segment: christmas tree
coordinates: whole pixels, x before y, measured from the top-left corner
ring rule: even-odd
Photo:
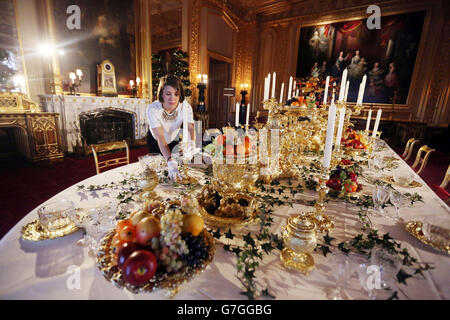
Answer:
[[[15,71],[11,66],[10,55],[7,50],[3,49],[0,49],[0,89],[4,89],[9,90],[11,86],[9,83],[10,83],[12,78],[15,73]]]
[[[181,50],[177,49],[172,51],[169,50],[157,53],[152,55],[152,80],[153,94],[154,100],[156,97],[159,84],[161,78],[169,74],[180,78],[184,88],[184,92],[185,96],[191,96],[192,94],[191,90],[189,89],[190,85],[189,74],[189,64],[187,61],[188,57],[187,53]]]

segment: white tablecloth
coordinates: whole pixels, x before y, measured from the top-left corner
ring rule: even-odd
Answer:
[[[20,221],[0,242],[0,299],[168,299],[164,292],[135,295],[125,290],[119,289],[105,280],[96,266],[95,259],[88,254],[88,249],[75,243],[84,236],[82,230],[62,238],[37,242],[25,241],[21,239],[21,227],[38,218],[36,208]],[[324,289],[335,285],[336,280],[333,274],[333,266],[330,257],[325,258],[319,251],[313,253],[316,267],[309,276],[285,269],[280,262],[278,250],[274,250],[270,256],[265,256],[264,261],[256,273],[259,283],[278,299],[327,299]],[[418,241],[405,231],[404,224],[397,224],[386,218],[372,218],[373,226],[383,233],[387,232],[420,261],[432,263],[435,269],[424,272],[425,279],[407,279],[407,286],[400,285],[401,290],[411,299],[450,299],[450,256],[427,246]],[[244,289],[236,275],[236,264],[235,255],[224,250],[221,243],[217,242],[216,246],[217,250],[212,262],[205,271],[183,286],[174,299],[247,299],[239,293]],[[94,207],[108,202],[111,194],[99,191],[86,197],[77,193],[77,185],[96,185],[123,180],[122,172],[135,173],[141,170],[137,162],[89,178],[61,192],[47,202],[65,197],[74,200],[77,207]],[[421,221],[428,215],[448,216],[450,211],[444,202],[436,196],[420,177],[416,175],[416,180],[422,183],[423,187],[412,189],[397,189],[403,192],[417,192],[423,196],[424,203],[416,203],[413,208],[405,207],[401,209],[400,216],[406,221],[417,220]],[[326,208],[326,214],[333,216],[336,226],[332,235],[340,241],[349,239],[359,231],[358,208],[351,204],[340,201],[330,201]],[[305,210],[311,211],[311,207],[295,204],[293,208],[286,206],[275,208],[272,232],[277,233],[285,226],[287,216]],[[346,292],[352,299],[363,299],[365,295],[356,277],[352,277]],[[67,285],[73,275],[70,271],[73,266],[79,267],[81,284],[79,289]],[[406,172],[413,172],[409,166],[401,160],[399,170]],[[309,200],[314,200],[316,195],[307,192],[300,197]],[[364,193],[371,194],[370,186],[365,183]],[[393,150],[384,151],[385,155],[396,156]],[[405,295],[399,294],[400,299],[405,299]],[[388,210],[394,210],[391,206]]]

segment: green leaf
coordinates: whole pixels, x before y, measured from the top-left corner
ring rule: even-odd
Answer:
[[[266,290],[262,290],[262,292],[261,292],[263,296],[265,296],[269,297],[273,299],[277,298],[276,297],[270,294],[268,290],[268,288],[264,289]]]
[[[321,249],[324,256],[326,257],[328,253],[332,253],[332,252],[329,248],[328,246],[322,245],[319,248]]]
[[[262,244],[261,248],[262,246],[262,249],[267,253],[265,254],[269,254],[274,248],[271,243],[272,242],[268,242],[263,244]]]
[[[229,244],[225,244],[223,247],[225,251],[232,252],[233,252]]]
[[[243,237],[243,240],[248,244],[252,246],[255,246],[255,242],[251,235],[251,232],[248,233],[248,234]]]
[[[397,275],[397,281],[398,279],[399,283],[402,283],[406,285],[407,285],[406,280],[407,279],[413,276],[407,273],[402,269],[400,269]]]
[[[326,233],[325,237],[324,235],[324,240],[326,244],[331,245],[331,241],[335,240],[335,238],[330,237],[328,233]]]
[[[228,231],[228,232],[224,234],[227,239],[233,239],[235,236],[232,232],[230,227]]]
[[[248,296],[246,297],[250,300],[254,300],[255,299],[254,294],[254,292],[252,290],[248,289],[247,291],[241,292],[239,293],[246,296]]]
[[[221,236],[220,229],[217,229],[216,231],[212,233],[214,238],[220,239]]]
[[[239,256],[242,251],[243,250],[239,248],[241,247],[236,247],[231,250],[236,254],[237,257],[239,257]]]

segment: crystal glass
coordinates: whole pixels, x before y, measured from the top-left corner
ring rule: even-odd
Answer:
[[[162,169],[164,162],[164,157],[159,153],[151,153],[146,155],[140,156],[139,155],[138,160],[143,170],[147,169],[145,168],[150,168],[155,170],[158,172]]]
[[[352,274],[352,264],[348,255],[339,251],[337,251],[331,255],[332,266],[333,270],[333,274],[336,280],[336,286],[333,288],[326,288],[325,290],[327,297],[331,300],[344,300],[349,299],[347,295],[344,290]]]
[[[403,173],[397,170],[397,171],[394,172],[393,177],[394,180],[398,185],[403,186],[407,186],[411,184],[414,180],[414,174],[412,173]]]
[[[393,205],[394,205],[395,209],[395,216],[393,217],[389,215],[386,216],[391,219],[392,219],[397,222],[399,222],[401,219],[399,215],[399,211],[401,206],[402,206],[404,200],[404,196],[399,192],[394,190],[391,190],[390,193],[390,200]]]
[[[373,274],[369,268],[369,264],[370,265],[368,261],[360,261],[357,266],[356,269],[361,287],[363,288],[367,295],[370,300],[375,300],[376,296],[375,297],[374,291],[375,287],[373,285],[372,281],[371,281]]]
[[[422,231],[425,237],[434,244],[439,247],[444,248],[448,248],[450,241],[450,218],[442,216],[429,216],[424,219],[422,227]]]
[[[377,275],[374,276],[375,282],[375,294],[376,299],[386,299],[390,297],[397,289],[398,285],[397,275],[401,267],[402,260],[398,255],[392,254],[387,250],[383,248],[375,248],[371,251],[370,264],[378,268],[374,272],[379,272],[379,280],[377,284]]]
[[[100,244],[101,239],[103,238],[108,231],[115,228],[115,222],[116,211],[117,205],[112,202],[108,205],[103,207],[93,208],[87,209],[86,217],[77,223],[77,226],[85,229],[85,237],[77,242],[79,245],[88,247],[91,253],[95,254]]]
[[[374,215],[379,216],[383,216],[384,211],[383,206],[389,199],[390,193],[390,192],[389,188],[380,185],[376,185],[373,191],[372,196],[374,203]],[[380,213],[377,212],[380,211]]]
[[[40,207],[38,210],[39,221],[42,228],[47,231],[52,232],[57,231],[67,226],[72,223],[70,218],[73,213],[75,209],[74,204],[72,201],[65,199],[60,200],[48,203]]]

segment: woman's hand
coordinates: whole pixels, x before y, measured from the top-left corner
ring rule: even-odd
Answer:
[[[168,170],[169,178],[174,181],[177,182],[179,179],[181,182],[182,178],[181,175],[178,169],[178,165],[176,161],[177,160],[171,159],[167,162],[168,166]]]

